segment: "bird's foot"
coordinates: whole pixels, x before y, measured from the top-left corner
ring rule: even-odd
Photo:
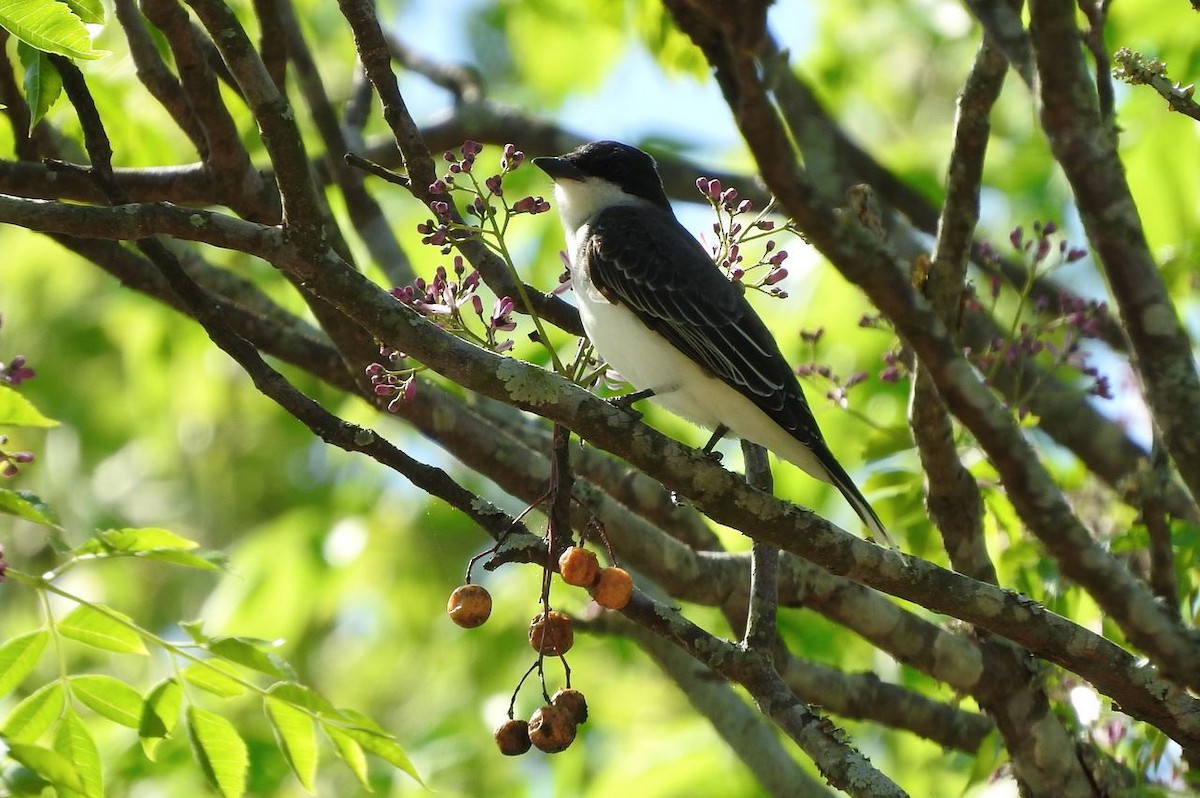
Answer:
[[[622,396],[612,398],[607,400],[611,405],[631,415],[636,420],[640,420],[644,414],[631,406],[642,399],[648,398],[654,395],[653,389],[647,389],[629,393]]]
[[[701,451],[707,457],[717,463],[721,462],[723,458],[723,453],[715,451],[715,447],[725,436],[729,432],[729,428],[722,424],[717,426],[712,435]]]

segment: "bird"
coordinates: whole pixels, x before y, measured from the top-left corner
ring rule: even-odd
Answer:
[[[560,156],[534,158],[532,162],[551,178],[566,241],[571,282],[583,327],[595,350],[636,391],[616,401],[622,408],[646,397],[671,412],[714,432],[704,450],[707,455],[726,433],[759,445],[813,476],[836,487],[868,528],[868,538],[891,541],[880,519],[827,446],[797,378],[770,331],[744,296],[744,289],[725,276],[701,243],[676,219],[652,156],[636,147],[613,141],[592,141]]]

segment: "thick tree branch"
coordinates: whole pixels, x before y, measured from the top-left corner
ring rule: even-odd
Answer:
[[[1010,499],[1024,521],[1055,556],[1063,573],[1083,584],[1132,640],[1177,679],[1200,686],[1200,643],[1178,624],[1120,562],[1103,550],[1075,517],[1062,494],[1014,422],[977,377],[932,309],[918,298],[889,253],[862,228],[824,203],[796,164],[789,139],[767,95],[752,54],[731,47],[718,26],[722,17],[713,6],[711,16],[690,8],[680,11],[682,3],[666,0],[679,23],[698,43],[720,42],[705,54],[716,69],[728,102],[768,185],[808,238],[847,278],[864,289],[926,366],[950,409],[971,431],[997,467]]]
[[[769,717],[808,754],[826,779],[841,790],[856,796],[898,796],[906,794],[882,773],[876,770],[862,754],[842,741],[842,737],[831,724],[797,699],[771,665],[756,652],[740,649],[737,645],[712,636],[687,620],[674,609],[658,603],[636,590],[634,597],[622,612],[628,618],[675,644],[718,674],[745,687],[764,714]]]
[[[1052,150],[1071,184],[1082,221],[1109,283],[1135,355],[1134,364],[1167,449],[1193,497],[1200,497],[1200,386],[1190,342],[1147,245],[1138,212],[1117,153],[1115,128],[1102,118],[1095,92],[1083,58],[1073,4],[1056,0],[1030,0],[1031,30],[1039,76],[1040,117]]]

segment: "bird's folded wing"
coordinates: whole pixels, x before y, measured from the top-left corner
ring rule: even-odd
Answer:
[[[618,206],[604,210],[591,221],[581,254],[592,282],[608,301],[626,306],[650,328],[663,336],[685,355],[744,395],[774,420],[807,445],[824,447],[816,423],[792,371],[770,332],[745,298],[741,289],[723,275],[700,243],[672,218],[664,216],[648,225],[644,208]]]

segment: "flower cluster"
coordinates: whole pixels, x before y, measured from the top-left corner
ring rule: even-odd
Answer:
[[[16,355],[6,364],[0,361],[0,383],[15,386],[36,376],[36,372],[28,366],[24,356]]]
[[[1017,296],[1017,303],[1007,335],[997,336],[979,351],[968,350],[964,352],[990,384],[1003,364],[1016,377],[1017,415],[1022,418],[1027,412],[1023,402],[1037,387],[1036,381],[1029,377],[1024,366],[1038,359],[1050,369],[1064,369],[1088,380],[1087,394],[1106,399],[1113,398],[1110,379],[1089,362],[1083,343],[1088,339],[1097,338],[1108,317],[1107,302],[1077,298],[1064,290],[1059,294],[1057,315],[1049,315],[1049,302],[1043,295],[1030,302],[1036,280],[1062,265],[1080,260],[1088,255],[1085,249],[1069,246],[1065,240],[1055,241],[1052,237],[1059,229],[1053,221],[1042,223],[1034,221],[1030,237],[1023,227],[1017,227],[1009,234],[1009,243],[1025,263],[1027,277]],[[989,279],[990,311],[994,317],[1002,292],[1002,280],[994,273]],[[982,309],[979,299],[971,296],[968,303],[976,310]],[[1037,312],[1033,314],[1024,313],[1030,303]],[[985,249],[985,256],[997,257],[990,249]]]
[[[796,375],[812,383],[827,384],[825,395],[831,402],[844,409],[848,408],[848,391],[869,379],[866,371],[858,371],[845,378],[835,373],[831,367],[816,360],[816,348],[824,333],[824,327],[812,331],[802,330],[800,334],[801,340],[806,344],[809,351],[808,361],[795,368]]]
[[[510,218],[522,214],[538,214],[549,210],[549,203],[541,196],[524,196],[510,205],[506,199],[503,184],[504,177],[519,168],[525,161],[525,154],[510,143],[504,146],[499,171],[486,177],[480,182],[475,171],[477,159],[484,147],[478,141],[467,140],[460,149],[461,157],[450,151],[443,153],[448,166],[446,173],[428,187],[428,193],[436,198],[428,203],[434,217],[416,226],[423,243],[440,247],[443,254],[449,254],[455,240],[462,237],[482,237],[491,247],[497,242],[488,239],[502,236]],[[459,221],[452,212],[450,196],[453,191],[465,194],[465,214],[478,220],[474,223]]]
[[[0,384],[14,387],[36,376],[36,372],[28,366],[25,357],[19,355],[14,357],[7,363],[0,362]],[[19,465],[28,464],[34,461],[34,453],[27,451],[7,452],[2,448],[8,441],[8,437],[0,434],[0,475],[6,478],[15,477],[19,472]],[[0,564],[2,564],[2,549],[0,549]],[[0,327],[4,319],[0,316]],[[0,581],[2,581],[2,571],[0,571]]]
[[[697,188],[715,210],[718,217],[712,228],[717,239],[711,250],[714,261],[729,274],[730,279],[778,298],[785,298],[788,294],[776,286],[789,274],[783,264],[789,254],[786,250],[778,249],[776,240],[772,237],[776,231],[776,223],[767,217],[771,210],[771,205],[749,219],[740,219],[753,212],[753,203],[748,199],[740,199],[736,187],[724,188],[719,179],[701,177],[696,180]],[[746,244],[765,238],[756,260],[748,263],[743,252]],[[758,272],[762,275],[752,282],[746,280],[747,274]],[[789,224],[780,229],[795,231]]]
[[[6,478],[15,477],[19,472],[19,465],[32,463],[35,458],[33,453],[28,451],[7,452],[0,448],[0,474]],[[0,434],[0,447],[8,443],[8,437]]]
[[[508,297],[497,298],[486,315],[484,302],[477,292],[482,283],[479,273],[473,270],[468,275],[462,256],[455,256],[450,272],[443,266],[438,267],[432,280],[417,278],[412,284],[394,288],[391,293],[398,300],[444,329],[498,353],[509,351],[514,346],[511,339],[500,339],[497,333],[513,331],[517,325],[513,319],[514,301]],[[373,384],[375,395],[392,398],[388,405],[389,412],[399,412],[401,402],[412,399],[416,388],[415,375],[424,369],[423,365],[390,369],[377,361],[367,366],[366,373]],[[380,351],[382,359],[397,365],[406,355],[384,346]],[[473,316],[483,328],[483,334],[475,333],[470,324]]]

